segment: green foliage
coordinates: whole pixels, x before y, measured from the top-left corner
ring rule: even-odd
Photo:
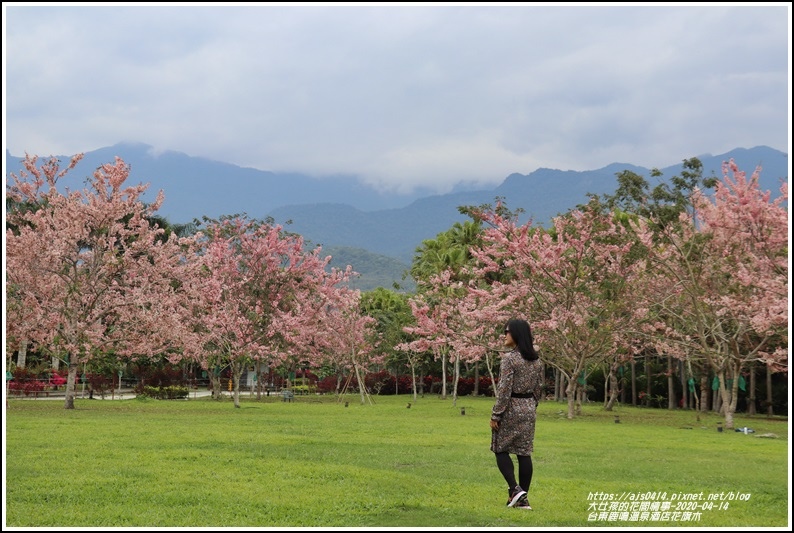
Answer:
[[[618,185],[614,195],[604,194],[604,205],[606,209],[614,209],[654,219],[658,229],[676,223],[680,213],[692,210],[691,197],[694,190],[698,188],[702,190],[713,189],[720,179],[714,175],[703,177],[703,163],[697,158],[683,160],[681,173],[670,178],[669,183],[662,181],[651,190],[645,178],[628,169],[616,174]],[[663,174],[657,169],[652,169],[651,176],[659,181]],[[601,203],[597,195],[590,196]]]
[[[393,348],[402,342],[407,342],[409,335],[403,331],[404,327],[415,324],[415,319],[411,312],[407,295],[383,288],[378,288],[362,294],[360,306],[362,312],[376,320],[376,336],[374,340],[377,352],[385,355],[386,365],[392,368],[403,369],[407,365],[405,355],[397,351]]]
[[[737,416],[737,425],[753,427],[755,434],[716,431],[720,415],[619,406],[612,413],[587,403],[578,419],[565,419],[562,403],[542,402],[539,406],[530,501],[534,512],[505,508],[506,488],[489,449],[488,421],[493,398],[464,398],[455,405],[432,396],[413,401],[410,396],[377,397],[373,406],[353,394],[337,399],[334,395],[314,396],[286,404],[279,396],[243,398],[240,409],[230,410],[228,402],[191,398],[184,402],[76,400],[77,409],[65,411],[59,401],[11,399],[6,412],[6,527],[157,527],[345,528],[374,527],[485,528],[684,527],[786,527],[788,516],[788,429],[786,420]],[[647,521],[643,522],[587,521],[594,493],[638,495],[656,491],[671,494],[718,494],[741,491],[750,501],[731,500],[728,509],[704,511],[698,522]],[[780,438],[759,438],[772,433]]]
[[[482,228],[480,219],[462,223],[456,222],[449,230],[438,234],[436,238],[424,240],[416,250],[410,272],[414,279],[418,281],[426,281],[433,276],[450,269],[455,278],[459,279],[464,268],[472,263],[473,259],[470,252],[471,247],[480,245]]]
[[[148,397],[156,399],[186,399],[188,396],[188,388],[184,386],[173,385],[171,386],[165,386],[161,387],[151,386],[144,386],[143,388],[142,395]]]

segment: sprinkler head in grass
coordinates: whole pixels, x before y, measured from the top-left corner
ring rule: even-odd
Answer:
[[[465,407],[462,407],[461,410],[461,415],[465,415]]]
[[[409,409],[411,408],[411,404],[410,401],[407,405],[407,408]]]
[[[617,424],[621,423],[620,422],[619,415],[615,415],[614,423],[615,422]]]

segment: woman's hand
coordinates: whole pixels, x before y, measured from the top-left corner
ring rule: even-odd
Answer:
[[[493,431],[498,431],[499,427],[499,421],[492,419],[490,421],[490,426]]]

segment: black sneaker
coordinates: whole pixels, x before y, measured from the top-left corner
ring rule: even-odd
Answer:
[[[521,498],[526,496],[526,492],[519,487],[515,487],[510,495],[507,503],[507,507],[514,507]]]
[[[521,509],[532,510],[532,508],[529,503],[527,497],[526,493],[524,493],[518,500],[515,504],[514,507],[518,509]]]

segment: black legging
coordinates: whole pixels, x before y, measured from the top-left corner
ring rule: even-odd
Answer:
[[[508,452],[501,452],[495,454],[498,468],[508,485],[509,491],[517,486],[514,470],[514,464]],[[533,472],[533,465],[531,456],[527,456],[517,455],[519,478],[518,484],[524,491],[528,492],[532,478]]]

